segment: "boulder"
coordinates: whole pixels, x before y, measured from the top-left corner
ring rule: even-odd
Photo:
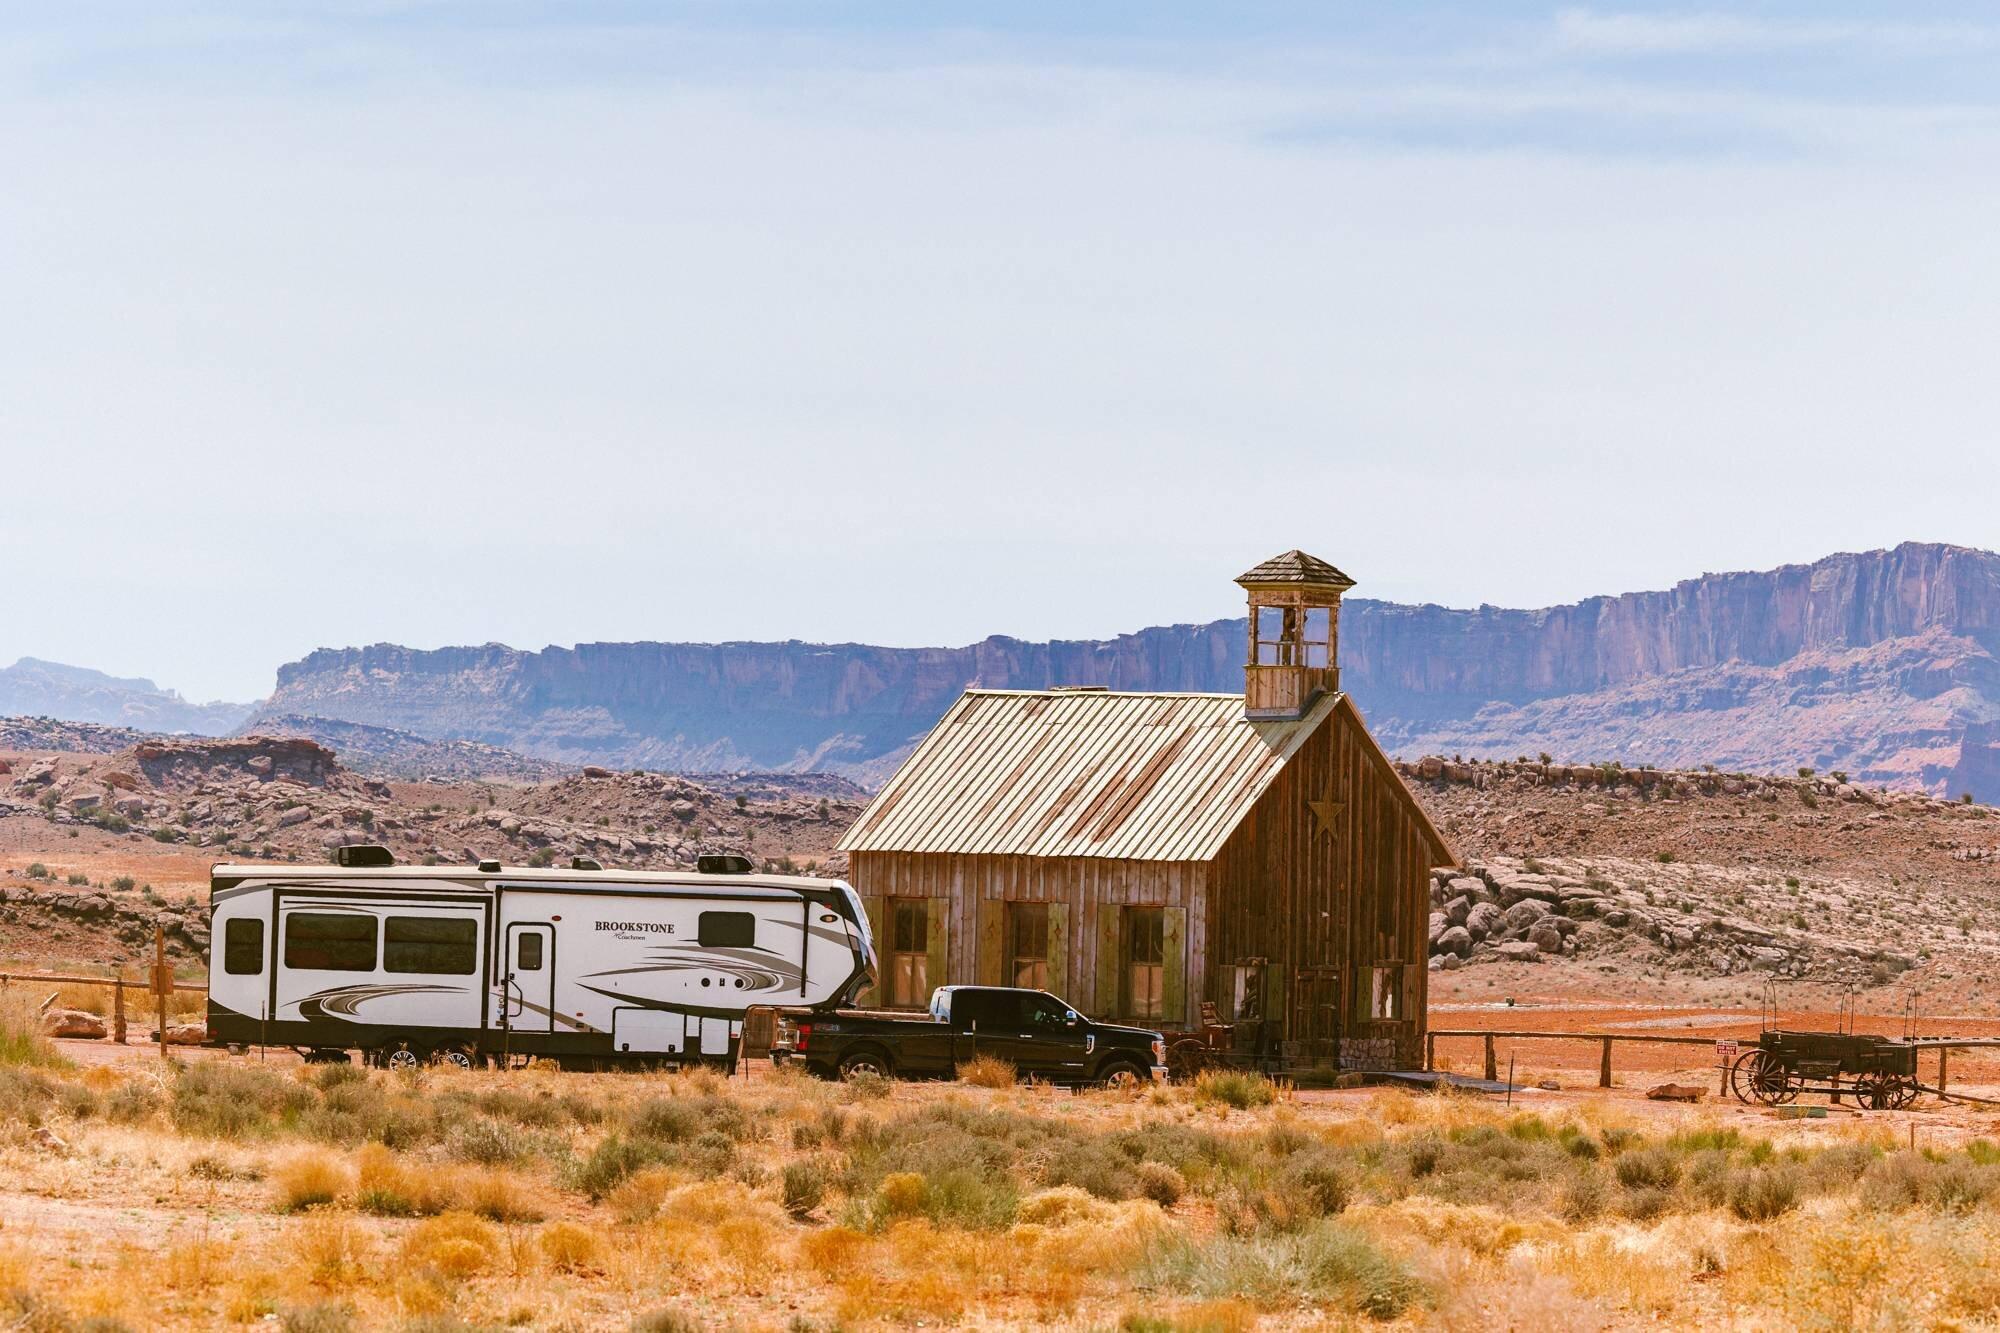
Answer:
[[[305,822],[312,818],[313,812],[311,808],[300,804],[280,813],[277,820],[277,826],[281,828],[294,826]]]
[[[46,1036],[67,1038],[102,1039],[108,1034],[108,1028],[105,1019],[87,1012],[73,1009],[55,1009],[43,1016],[43,1029]]]
[[[1500,927],[1503,912],[1499,907],[1491,903],[1482,902],[1471,908],[1464,926],[1474,940],[1483,940],[1497,931]]]
[[[1449,954],[1462,958],[1470,953],[1473,943],[1472,935],[1464,926],[1453,925],[1446,928],[1433,942],[1433,950],[1438,953]]]
[[[1429,915],[1428,930],[1428,941],[1435,948],[1441,934],[1447,927],[1447,923],[1443,913],[1434,912]]]
[[[273,756],[266,754],[256,754],[245,761],[245,766],[248,771],[260,778],[267,778],[272,775],[275,769],[275,762]]]
[[[1440,956],[1438,962],[1442,970],[1456,970],[1464,965],[1464,959],[1456,954],[1447,953]]]
[[[1492,899],[1492,891],[1483,879],[1476,876],[1458,876],[1447,881],[1446,887],[1449,894],[1466,897],[1472,902],[1486,901]]]
[[[1497,945],[1497,952],[1501,958],[1508,961],[1533,962],[1539,959],[1542,950],[1537,944],[1527,941],[1510,941]]]
[[[1527,939],[1543,952],[1552,953],[1561,952],[1564,937],[1551,918],[1536,922],[1528,932]]]
[[[613,776],[612,771],[605,767],[594,765],[585,765],[581,771],[583,777],[589,779],[606,779]]]
[[[1631,916],[1629,912],[1621,908],[1613,908],[1602,912],[1602,919],[1606,925],[1616,928],[1624,928],[1631,922]]]
[[[97,808],[102,800],[102,794],[94,791],[81,791],[71,794],[67,799],[67,805],[72,813],[83,814]]]
[[[1789,960],[1789,955],[1782,949],[1766,946],[1749,946],[1748,951],[1752,967],[1760,970],[1773,971],[1783,966]]]
[[[1537,899],[1522,899],[1506,909],[1501,918],[1503,929],[1510,934],[1526,932],[1538,921],[1549,914],[1549,907]]]
[[[1463,895],[1452,899],[1443,906],[1442,913],[1448,926],[1461,926],[1465,924],[1472,907],[1471,901]]]

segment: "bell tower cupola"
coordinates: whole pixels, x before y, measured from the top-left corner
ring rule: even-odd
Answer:
[[[1338,692],[1337,625],[1340,598],[1355,582],[1331,564],[1294,549],[1263,562],[1234,580],[1249,594],[1249,650],[1246,668],[1245,711],[1250,720],[1294,720],[1302,717],[1322,693]]]

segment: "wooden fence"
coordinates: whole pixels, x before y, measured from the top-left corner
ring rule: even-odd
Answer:
[[[1614,1043],[1716,1047],[1718,1041],[1731,1042],[1743,1050],[1755,1045],[1754,1039],[1724,1038],[1656,1034],[1596,1033],[1470,1029],[1431,1029],[1426,1035],[1425,1070],[1436,1070],[1436,1044],[1439,1039],[1483,1038],[1484,1078],[1498,1080],[1498,1054],[1495,1043],[1500,1039],[1596,1042],[1600,1044],[1598,1087],[1611,1088]],[[1948,1086],[1950,1050],[2000,1047],[2000,1038],[1917,1038],[1920,1051],[1936,1050],[1938,1056],[1935,1089],[1942,1093]]]

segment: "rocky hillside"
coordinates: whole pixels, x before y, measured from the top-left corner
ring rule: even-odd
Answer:
[[[260,717],[257,730],[265,734],[307,737],[337,752],[344,767],[367,776],[413,780],[536,782],[551,780],[574,770],[574,766],[533,758],[493,746],[466,741],[439,741],[404,731],[339,720],[295,715]]]
[[[63,854],[63,833],[87,829],[144,844],[215,849],[213,859],[323,860],[335,846],[383,843],[403,862],[469,863],[488,858],[525,866],[565,863],[575,855],[631,868],[691,867],[702,853],[736,853],[766,865],[801,866],[820,863],[861,806],[850,797],[795,790],[776,778],[753,792],[722,793],[678,776],[589,768],[554,781],[527,785],[444,781],[391,782],[352,773],[329,748],[305,737],[235,739],[153,738],[112,755],[0,755],[0,819],[40,820],[51,827],[39,844]]]
[[[1861,781],[2000,800],[2000,556],[1959,547],[1913,544],[1765,572],[1706,575],[1663,591],[1604,597],[1542,610],[1453,610],[1348,599],[1341,617],[1343,681],[1392,753],[1526,754],[1787,773],[1799,765],[1848,769]],[[1240,690],[1245,625],[1229,621],[1149,629],[1103,641],[1033,643],[998,637],[957,649],[892,649],[847,643],[593,644],[528,652],[499,645],[420,651],[389,645],[317,652],[280,670],[272,712],[305,713],[492,745],[559,762],[681,769],[831,770],[868,782],[883,778],[969,682],[1000,688],[1092,683],[1137,690]]]
[[[66,720],[128,727],[149,732],[225,735],[235,730],[254,710],[253,704],[193,703],[147,679],[113,677],[95,670],[24,657],[11,666],[0,668],[0,715],[48,716]]]
[[[1432,887],[1432,966],[1443,971],[1479,964],[1559,962],[1621,984],[1640,977],[1791,979],[1822,986],[1831,996],[1850,984],[1869,991],[1896,982],[1923,991],[1932,1010],[1970,1012],[2000,1008],[2000,889],[2000,810],[1908,792],[1863,787],[1844,772],[1777,778],[1702,770],[1680,772],[1532,762],[1466,763],[1432,757],[1402,766],[1406,779],[1465,858],[1465,867],[1437,873]]]

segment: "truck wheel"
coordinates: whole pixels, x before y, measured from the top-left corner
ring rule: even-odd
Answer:
[[[839,1072],[842,1078],[850,1078],[864,1074],[887,1078],[892,1075],[892,1065],[886,1056],[875,1051],[863,1050],[846,1055],[839,1063]]]
[[[1145,1080],[1141,1071],[1135,1066],[1127,1062],[1120,1061],[1109,1064],[1100,1072],[1099,1085],[1109,1089],[1124,1090],[1136,1089],[1141,1086]]]
[[[468,1071],[476,1067],[476,1060],[472,1048],[464,1046],[446,1046],[438,1049],[431,1054],[432,1062],[439,1065]]]

